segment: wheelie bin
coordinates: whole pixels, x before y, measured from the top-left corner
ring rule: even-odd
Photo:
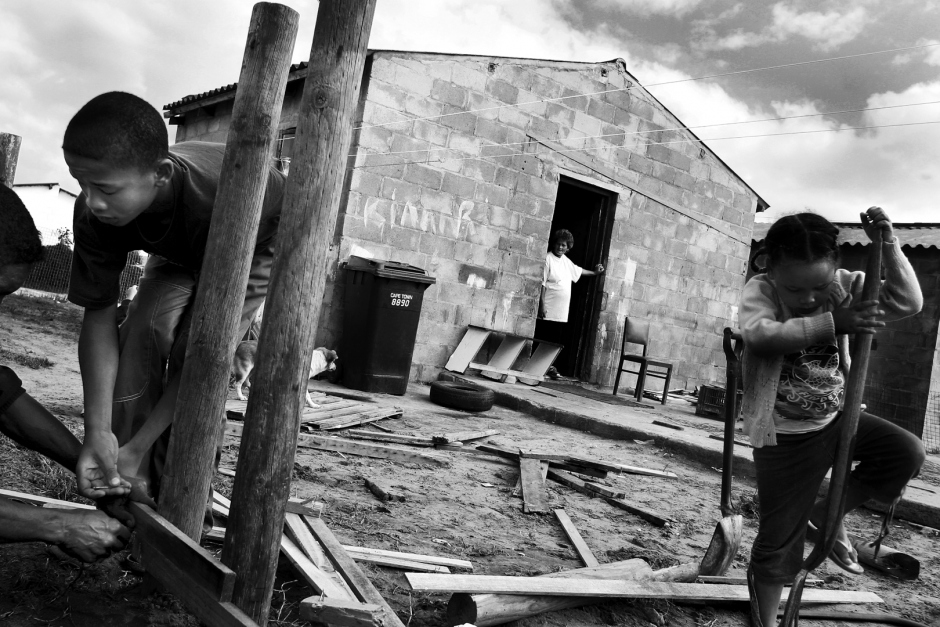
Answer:
[[[364,391],[404,395],[407,388],[424,293],[428,286],[437,282],[423,269],[403,263],[351,256],[345,264],[345,287],[342,347],[339,353],[342,364],[342,381],[344,386]]]

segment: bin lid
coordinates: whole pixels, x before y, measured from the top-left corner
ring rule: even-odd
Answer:
[[[436,279],[428,275],[427,270],[403,263],[377,259],[369,259],[357,256],[351,255],[345,265],[348,270],[367,272],[380,277],[406,280],[421,283],[432,284],[436,283]]]

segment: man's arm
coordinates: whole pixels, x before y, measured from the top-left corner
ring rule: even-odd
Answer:
[[[58,463],[70,471],[74,471],[82,446],[81,442],[73,435],[71,431],[28,394],[23,393],[0,416],[0,431],[21,445],[36,451]]]
[[[75,469],[80,494],[89,498],[97,499],[107,495],[123,495],[128,493],[129,485],[119,477],[117,468],[118,444],[111,428],[113,395],[119,361],[119,347],[115,304],[101,309],[90,309],[86,308],[79,340],[79,361],[82,375],[85,406],[85,440]]]
[[[123,548],[130,537],[130,530],[117,520],[98,510],[68,510],[43,508],[16,502],[0,496],[0,542],[18,542],[41,541],[57,545],[67,552],[87,562],[93,562]]]

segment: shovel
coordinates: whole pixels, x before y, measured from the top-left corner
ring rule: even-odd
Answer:
[[[731,489],[734,439],[734,429],[737,413],[737,383],[739,368],[739,359],[731,340],[740,348],[742,340],[741,336],[732,332],[731,328],[724,328],[723,346],[727,361],[726,386],[725,398],[722,481],[720,508],[723,517],[716,526],[713,536],[700,565],[700,575],[713,576],[722,575],[727,571],[734,559],[741,544],[743,528],[743,517],[739,514],[735,514],[731,500]]]
[[[799,620],[799,610],[803,588],[808,574],[822,563],[832,550],[836,540],[836,534],[843,515],[849,472],[851,468],[855,439],[861,408],[861,404],[873,335],[859,332],[855,337],[852,353],[851,368],[845,390],[840,437],[833,466],[824,523],[820,529],[823,540],[815,545],[813,550],[805,560],[792,585],[787,601],[781,627],[797,627]],[[876,230],[871,242],[862,297],[862,301],[877,300],[881,282],[881,259],[882,240],[880,231]]]

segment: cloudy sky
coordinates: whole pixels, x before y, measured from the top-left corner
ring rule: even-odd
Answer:
[[[857,219],[858,211],[878,203],[897,221],[940,222],[940,123],[940,102],[940,34],[940,0],[441,0],[379,0],[369,46],[375,48],[589,61],[625,58],[628,70],[771,204],[771,215],[810,208],[839,221]],[[122,0],[5,0],[0,6],[4,35],[0,40],[0,130],[23,136],[16,183],[60,182],[65,189],[78,191],[61,160],[60,140],[69,117],[87,100],[103,91],[124,90],[138,94],[160,109],[166,104],[237,80],[252,2],[240,0],[155,0],[147,3]],[[294,61],[308,58],[317,6],[313,0],[285,0],[302,15]]]

